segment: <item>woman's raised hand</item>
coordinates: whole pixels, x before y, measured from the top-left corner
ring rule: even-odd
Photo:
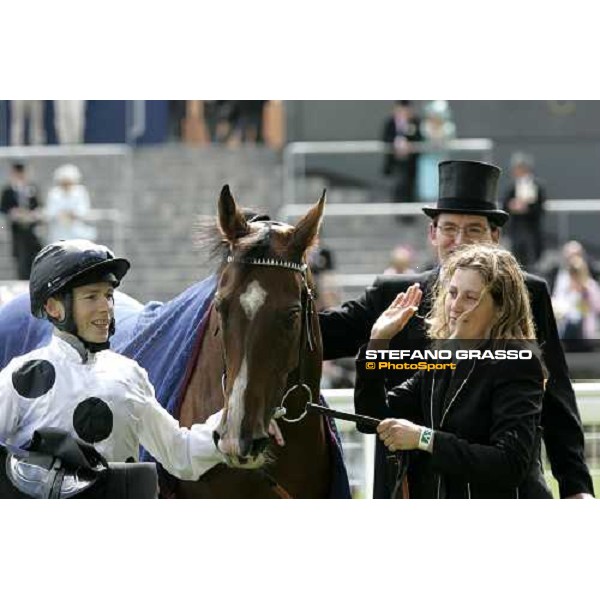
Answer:
[[[373,326],[371,332],[371,339],[390,339],[399,333],[405,326],[413,315],[417,312],[418,306],[422,298],[422,293],[419,284],[413,284],[404,292],[399,293],[390,305],[379,317]]]

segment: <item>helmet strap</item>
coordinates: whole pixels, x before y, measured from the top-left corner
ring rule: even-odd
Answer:
[[[90,342],[82,338],[78,333],[73,314],[73,296],[72,289],[56,294],[63,304],[65,311],[64,319],[59,320],[46,313],[47,318],[58,330],[76,337],[90,353],[96,353],[110,348],[109,338],[115,333],[115,320],[113,315],[109,327],[109,334],[106,342]]]
[[[53,317],[46,312],[46,317],[55,327],[64,332],[77,336],[77,330],[73,315],[73,297],[72,290],[64,290],[54,296],[61,301],[64,307],[64,316],[62,320]]]

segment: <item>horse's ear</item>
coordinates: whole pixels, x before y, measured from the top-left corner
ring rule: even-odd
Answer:
[[[221,191],[218,203],[218,216],[220,229],[229,242],[233,242],[248,233],[248,225],[245,218],[239,209],[231,193],[228,185],[225,185]]]
[[[316,239],[322,219],[326,198],[326,190],[324,189],[320,200],[303,216],[294,229],[293,238],[293,243],[299,251],[303,253]]]

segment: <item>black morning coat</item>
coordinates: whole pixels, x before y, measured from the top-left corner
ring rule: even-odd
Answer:
[[[584,437],[580,418],[563,351],[558,336],[554,315],[545,281],[530,274],[526,274],[526,284],[529,291],[537,338],[542,350],[542,357],[549,376],[543,397],[541,423],[546,450],[554,477],[558,480],[561,498],[582,492],[593,494],[593,485],[584,457]],[[419,283],[424,294],[418,314],[412,318],[402,332],[391,341],[390,348],[428,348],[423,319],[418,317],[429,312],[432,287],[439,271],[433,270],[418,274],[382,276],[377,278],[359,299],[344,303],[340,308],[324,311],[319,314],[325,360],[356,355],[360,347],[368,342],[372,326],[378,317],[389,305],[399,292],[404,292],[412,283]],[[387,469],[385,446],[377,439],[376,447],[374,493],[374,498],[390,498],[391,490],[386,480]],[[391,389],[411,376],[411,371],[392,371],[386,379],[386,388]],[[408,475],[415,471],[420,457],[416,456],[417,461],[411,457],[411,468]],[[522,497],[528,497],[528,491],[524,489]],[[416,450],[412,455],[425,454]]]
[[[25,224],[11,221],[12,241],[11,239],[13,257],[18,257],[18,248],[20,243],[24,245],[35,247],[37,252],[41,247],[37,238],[34,232],[35,223],[29,223]],[[11,186],[7,186],[1,191],[0,208],[0,212],[7,215],[13,208],[19,207],[19,199],[16,191]],[[33,210],[39,207],[36,188],[32,185],[27,185],[27,204],[26,209]]]

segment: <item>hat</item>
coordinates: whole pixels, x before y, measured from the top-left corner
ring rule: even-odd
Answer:
[[[523,152],[516,152],[511,155],[511,167],[514,168],[517,166],[522,166],[528,169],[528,170],[532,170],[534,166],[534,160],[532,156]]]
[[[68,182],[74,184],[79,184],[81,180],[81,173],[79,169],[75,165],[69,164],[65,164],[55,170],[53,178],[55,183],[59,184],[62,182]]]
[[[424,113],[426,117],[437,117],[441,119],[447,120],[451,118],[451,113],[449,105],[447,101],[443,100],[436,100],[430,102],[426,104],[424,109]]]
[[[475,161],[457,160],[450,160],[439,163],[439,195],[437,206],[433,208],[428,207],[422,209],[427,216],[434,218],[441,213],[447,213],[470,214],[486,216],[498,226],[503,226],[510,214],[497,208],[497,191],[500,169],[493,165]]]

